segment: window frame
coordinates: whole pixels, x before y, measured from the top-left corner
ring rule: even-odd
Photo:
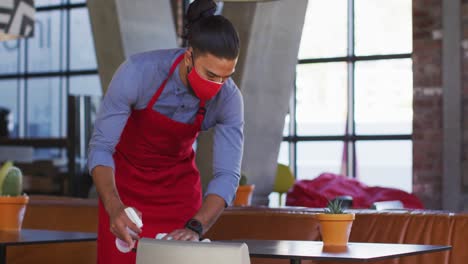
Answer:
[[[348,146],[347,150],[346,171],[348,177],[356,178],[357,174],[356,157],[356,153],[355,149],[357,141],[379,141],[408,140],[412,141],[412,134],[386,134],[360,135],[356,134],[355,127],[355,67],[357,62],[366,61],[391,60],[400,59],[412,59],[412,53],[404,53],[377,55],[356,56],[354,44],[355,42],[355,0],[348,0],[347,5],[348,9],[347,24],[348,33],[347,56],[341,57],[331,57],[317,58],[299,59],[297,64],[301,65],[321,63],[340,62],[346,62],[348,75],[347,88],[348,93],[347,98],[348,107],[347,116],[347,128],[344,135],[335,135],[331,136],[327,135],[319,136],[297,136],[297,96],[297,86],[295,80],[293,93],[290,102],[289,135],[283,137],[283,142],[289,143],[289,165],[297,179],[297,144],[301,142],[322,141],[341,141]]]

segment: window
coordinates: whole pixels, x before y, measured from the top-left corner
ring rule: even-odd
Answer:
[[[297,144],[296,171],[297,175],[304,179],[310,179],[314,178],[323,172],[327,172],[339,174],[340,170],[342,154],[343,142],[339,141],[298,141]]]
[[[80,8],[71,10],[70,17],[70,31],[74,33],[70,35],[70,50],[73,52],[70,52],[70,68],[73,70],[92,69],[96,69],[97,67],[94,44],[92,36],[91,28],[88,11],[86,8]]]
[[[70,78],[70,88],[69,93],[75,95],[86,95],[100,97],[102,94],[101,86],[99,78],[100,77],[96,74],[97,75],[82,75],[74,76]]]
[[[60,117],[61,99],[61,94],[63,90],[61,87],[61,83],[59,78],[49,78],[45,77],[43,78],[39,78],[29,79],[27,82],[27,95],[26,99],[27,113],[26,117],[27,125],[26,136],[32,138],[57,138],[61,136],[60,125],[62,121]]]
[[[348,176],[357,178],[366,184],[398,188],[410,192],[412,191],[412,62],[411,58],[412,46],[412,0],[375,1],[371,0],[329,0],[327,1],[309,1],[303,33],[299,52],[294,97],[290,105],[290,112],[285,121],[284,140],[280,148],[279,162],[288,161],[298,179],[312,179],[325,172],[338,173],[345,172]]]
[[[35,6],[38,7],[54,6],[57,5],[66,4],[67,0],[35,0]]]
[[[330,63],[302,64],[297,65],[296,96],[296,111],[297,135],[305,136],[316,135],[344,135],[345,131],[347,104],[347,67],[345,62],[332,62]]]
[[[36,0],[35,34],[32,38],[0,42],[0,91],[2,95],[0,99],[0,108],[7,108],[12,114],[9,134],[11,138],[46,139],[54,140],[67,137],[67,96],[72,95],[88,95],[96,97],[101,97],[101,89],[98,76],[95,52],[88,12],[85,1],[75,0],[71,1],[61,0]],[[60,152],[58,148],[36,150],[36,158],[56,158]]]
[[[303,30],[302,39],[300,44],[299,59],[316,58],[339,57],[346,56],[347,52],[347,26],[348,22],[347,17],[348,10],[347,5],[347,0],[328,0],[326,1],[308,1],[307,13]]]
[[[66,12],[59,10],[51,10],[53,11],[41,12],[36,13],[35,29],[34,36],[26,40],[27,46],[26,45],[27,53],[27,72],[56,72],[66,70],[66,64],[65,60],[66,52],[64,51],[66,47],[65,39],[66,19]]]
[[[369,185],[376,186],[376,185],[397,188],[408,192],[412,192],[412,144],[411,140],[395,140],[391,141],[387,140],[378,140],[374,141],[357,141],[356,144],[357,168],[359,179]]]
[[[355,27],[355,54],[358,56],[374,55],[397,54],[406,54],[412,52],[412,1],[408,0],[395,0],[382,2],[373,0],[354,0],[354,7],[355,17],[354,21]]]
[[[25,62],[20,58],[24,57],[24,40],[14,40],[10,41],[0,42],[0,73],[5,74],[15,74],[24,71],[24,66],[23,62]]]
[[[412,63],[411,59],[399,59],[397,60],[380,60],[356,62],[355,73],[355,120],[356,132],[358,135],[393,134],[412,134]]]
[[[20,80],[0,80],[0,86],[2,90],[1,92],[2,96],[0,96],[0,109],[7,110],[9,113],[9,124],[7,128],[9,137],[14,138],[18,136],[19,127],[18,126],[19,122],[18,118],[19,114],[18,102],[19,96],[19,88]]]

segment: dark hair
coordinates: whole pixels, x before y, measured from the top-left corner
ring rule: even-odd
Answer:
[[[238,57],[240,46],[238,34],[236,30],[230,21],[221,15],[214,15],[217,7],[216,2],[212,0],[195,0],[189,7],[186,16],[186,23],[185,27],[186,31],[185,37],[188,41],[188,45],[194,49],[195,53],[200,54],[204,54],[209,53],[219,58],[234,59]]]

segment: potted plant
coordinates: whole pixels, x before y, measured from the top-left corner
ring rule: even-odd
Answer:
[[[241,173],[241,177],[239,182],[239,186],[236,192],[236,196],[233,205],[236,206],[247,206],[251,204],[252,195],[255,188],[255,185],[251,184],[247,184],[247,178],[244,173]]]
[[[0,210],[1,214],[0,221],[0,230],[17,231],[21,229],[22,224],[27,204],[29,200],[28,196],[22,194],[23,188],[23,176],[21,170],[14,166],[12,162],[6,161],[0,169]]]
[[[339,199],[335,199],[329,202],[323,213],[318,214],[317,218],[320,224],[320,230],[324,246],[346,246],[348,242],[351,229],[354,218],[355,220],[355,215],[352,213],[347,213],[343,210],[342,205],[342,201]]]

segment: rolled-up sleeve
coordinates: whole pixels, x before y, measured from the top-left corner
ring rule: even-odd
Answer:
[[[213,162],[213,178],[208,185],[205,195],[210,194],[215,194],[221,197],[225,200],[227,206],[231,204],[234,198],[239,182],[241,167],[241,163],[243,151],[243,144],[244,140],[243,135],[244,116],[243,105],[243,100],[240,91],[236,88],[225,100],[221,105],[221,109],[218,115],[217,123],[214,129]]]
[[[114,75],[105,95],[103,99],[95,122],[94,129],[89,145],[88,156],[88,167],[90,175],[95,167],[99,165],[115,168],[114,162],[112,157],[115,147],[118,142],[123,129],[126,123],[132,107],[137,101],[140,83],[140,74],[131,60],[127,60],[120,66]]]

